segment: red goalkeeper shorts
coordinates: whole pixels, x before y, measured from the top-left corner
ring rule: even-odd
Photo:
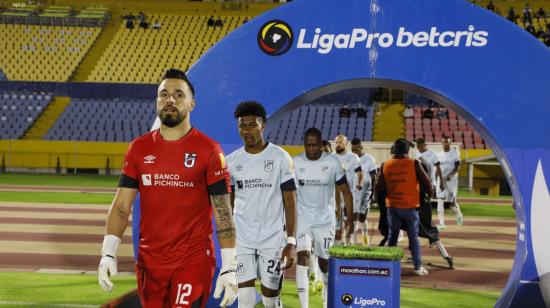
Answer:
[[[198,308],[204,308],[209,298],[210,291],[215,268],[215,260],[212,256],[206,260],[199,260],[191,262],[183,267],[172,269],[148,269],[140,267],[136,265],[136,274],[138,285],[138,290],[143,308],[185,307]]]

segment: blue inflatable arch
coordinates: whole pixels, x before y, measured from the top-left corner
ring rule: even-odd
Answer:
[[[194,125],[221,143],[227,153],[242,145],[232,115],[235,106],[242,100],[256,100],[262,102],[274,120],[282,113],[277,110],[297,107],[311,99],[347,88],[381,86],[399,88],[424,95],[451,107],[479,131],[495,153],[507,174],[517,209],[517,235],[514,265],[504,292],[497,303],[497,307],[550,307],[550,244],[545,238],[550,232],[550,197],[544,175],[550,174],[550,103],[550,51],[528,33],[503,18],[463,0],[433,1],[429,0],[296,0],[256,18],[233,32],[205,54],[188,73],[197,90],[197,106],[191,115]]]

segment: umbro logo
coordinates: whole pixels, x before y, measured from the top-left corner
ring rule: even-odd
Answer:
[[[147,155],[149,156],[144,157],[144,163],[147,164],[152,164],[156,161],[153,161],[157,158],[156,157],[152,155]]]

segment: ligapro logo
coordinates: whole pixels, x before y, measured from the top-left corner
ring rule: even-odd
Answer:
[[[355,28],[346,33],[327,33],[319,27],[312,29],[300,28],[296,45],[296,49],[308,49],[315,50],[320,54],[327,54],[339,49],[349,49],[362,48],[369,49],[375,46],[382,48],[397,47],[403,48],[407,47],[430,48],[482,47],[488,44],[489,32],[482,30],[476,30],[475,25],[469,25],[466,29],[444,30],[434,26],[422,31],[413,31],[404,27],[400,27],[394,32],[375,32],[371,33],[365,28]],[[271,55],[281,55],[291,47],[287,43],[292,43],[292,28],[286,23],[279,20],[274,20],[263,25],[258,34],[258,43],[264,52]]]
[[[283,54],[291,48],[293,41],[293,33],[291,28],[286,22],[279,20],[273,20],[264,24],[260,29],[257,36],[258,44],[261,50],[265,53],[272,56],[278,56]]]
[[[346,293],[341,296],[341,300],[342,304],[347,305],[352,305],[350,304],[356,305],[361,307],[370,306],[384,306],[386,305],[386,301],[381,299],[373,298],[354,297],[354,296],[349,293]]]

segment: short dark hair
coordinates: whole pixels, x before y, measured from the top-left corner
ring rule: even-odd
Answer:
[[[420,137],[416,139],[416,143],[419,144],[425,144],[425,139],[421,137]]]
[[[362,142],[361,141],[359,138],[353,138],[351,142],[351,145],[361,145]]]
[[[252,116],[261,117],[264,123],[266,122],[266,112],[264,108],[259,102],[253,101],[243,101],[237,106],[234,113],[234,117],[237,119],[244,116]]]
[[[168,69],[167,69],[161,79],[163,81],[166,79],[179,79],[185,81],[188,85],[194,97],[195,93],[194,88],[190,81],[184,72],[178,69],[172,68]]]
[[[391,148],[391,154],[398,155],[403,155],[408,154],[409,148],[409,141],[403,138],[398,138],[393,144]]]
[[[308,136],[313,136],[317,137],[320,142],[322,142],[323,141],[322,136],[322,134],[320,130],[314,127],[311,127],[306,130],[304,134],[304,143]]]
[[[447,135],[443,135],[442,138],[442,140],[449,139],[451,142],[452,140],[452,138],[451,137]]]
[[[322,145],[324,146],[328,146],[326,145],[331,146],[331,143],[327,140],[322,140]]]

